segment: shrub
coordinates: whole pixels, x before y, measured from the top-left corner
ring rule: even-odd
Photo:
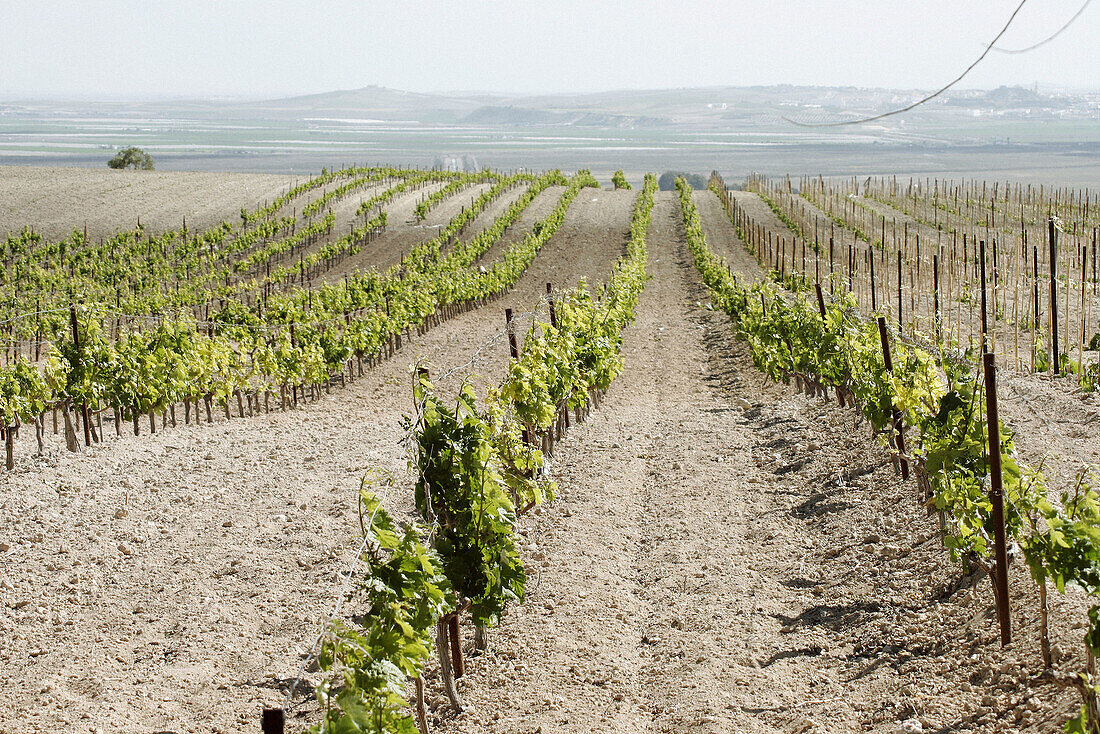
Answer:
[[[137,170],[154,170],[154,163],[152,157],[147,153],[141,149],[136,147],[128,147],[118,152],[113,158],[108,161],[108,167],[115,169],[123,169],[131,167]]]

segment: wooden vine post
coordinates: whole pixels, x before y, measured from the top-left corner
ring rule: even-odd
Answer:
[[[1058,327],[1057,286],[1057,232],[1055,220],[1051,216],[1048,220],[1048,239],[1050,259],[1050,301],[1052,364],[1052,368],[1055,375],[1059,374]]]
[[[519,360],[519,352],[517,338],[515,330],[513,312],[511,308],[505,308],[506,326],[506,331],[508,339],[511,359]],[[522,432],[522,439],[525,445],[532,445],[535,440],[526,424]]]
[[[895,407],[891,405],[892,416],[896,434],[896,446],[899,456],[899,465],[902,478],[906,480],[909,478],[909,471],[908,462],[905,456],[904,429],[901,412]],[[884,361],[884,366],[887,373],[892,373],[892,361],[890,351],[885,318],[880,316],[877,321]]]
[[[519,359],[519,354],[517,340],[513,322],[513,312],[511,308],[505,308],[506,324],[506,330],[508,338],[511,359]]]
[[[456,611],[447,616],[447,629],[454,676],[456,679],[463,677],[465,672],[459,620],[459,612]]]
[[[868,247],[869,265],[869,277],[871,300],[871,306],[872,312],[876,312],[878,310],[877,306],[874,259],[874,247]]]
[[[4,426],[3,431],[5,443],[6,469],[13,470],[15,465],[14,458],[14,449],[15,425]]]
[[[897,258],[897,320],[901,330],[903,321],[903,283],[902,260],[902,251],[898,249]]]
[[[993,576],[997,610],[1000,626],[1002,647],[1011,643],[1010,613],[1009,607],[1006,535],[1004,513],[1004,496],[1002,482],[1001,449],[996,386],[996,368],[995,355],[991,352],[984,352],[983,360],[986,388],[986,402],[990,481],[990,497],[995,540]]]
[[[834,281],[833,277],[834,273],[834,240],[833,236],[830,236],[829,241],[829,280],[830,294],[832,295],[834,291]]]
[[[546,285],[546,291],[548,303],[551,326],[556,329],[558,327],[556,311],[554,300],[552,294],[552,284],[548,282]]]
[[[79,358],[80,353],[79,330],[75,304],[71,304],[70,309],[70,318],[74,344],[74,351]],[[87,402],[83,401],[81,405],[83,429],[86,447],[91,445],[91,439],[89,413]]]
[[[939,266],[939,255],[934,253],[933,258],[933,323],[936,337],[939,338],[939,331],[940,317],[939,313],[940,307]]]
[[[979,244],[980,257],[980,277],[981,299],[981,326],[982,348],[984,354],[988,350],[988,324],[987,317],[988,313],[987,296],[986,267],[986,250],[985,241],[981,240]]]
[[[285,726],[285,711],[281,708],[266,708],[262,710],[261,727],[262,734],[284,734]]]
[[[1079,312],[1080,328],[1080,338],[1078,344],[1078,361],[1083,370],[1084,367],[1084,354],[1086,338],[1086,278],[1088,259],[1088,248],[1082,247],[1080,251],[1081,272],[1080,287],[1080,308]]]
[[[1038,273],[1038,250],[1037,245],[1033,245],[1033,271],[1032,278],[1034,303],[1033,308],[1033,318],[1031,326],[1032,332],[1031,367],[1033,373],[1035,370],[1035,355],[1034,342],[1039,329],[1040,317],[1040,303]]]

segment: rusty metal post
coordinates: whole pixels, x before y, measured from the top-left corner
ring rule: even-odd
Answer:
[[[1006,536],[1004,513],[1004,497],[1002,481],[1001,450],[996,385],[996,365],[994,353],[986,352],[983,357],[986,391],[987,428],[989,444],[990,496],[992,507],[992,519],[994,526],[995,555],[993,573],[997,611],[1000,624],[1002,647],[1011,643],[1010,611],[1009,607]]]

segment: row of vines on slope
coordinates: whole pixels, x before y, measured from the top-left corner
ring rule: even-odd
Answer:
[[[423,221],[427,216],[430,210],[445,199],[477,183],[485,183],[499,180],[499,175],[487,170],[474,174],[462,177],[455,180],[418,202],[414,208],[414,215],[417,222]]]
[[[1100,353],[1095,316],[1100,285],[1100,227],[1087,221],[1090,213],[1088,195],[1074,201],[1072,222],[1058,218],[1054,201],[1049,202],[1048,216],[1036,222],[1030,214],[1014,221],[1003,210],[1010,202],[997,196],[995,186],[988,204],[1001,203],[1001,217],[988,208],[983,221],[939,215],[941,187],[950,188],[951,182],[937,182],[934,190],[910,185],[909,190],[930,198],[898,197],[898,186],[883,182],[843,183],[817,178],[803,178],[796,190],[753,175],[744,186],[759,195],[796,236],[792,239],[779,234],[778,246],[768,241],[769,250],[791,255],[785,261],[793,271],[801,239],[803,271],[813,270],[823,283],[827,267],[830,289],[838,286],[861,292],[860,302],[898,322],[908,331],[954,332],[955,341],[991,342],[1003,365],[1019,370],[1066,372],[1076,376],[1084,390],[1096,389],[1100,382]],[[1023,190],[1020,186],[1013,197],[1022,206]],[[784,258],[778,257],[779,269],[785,269]]]
[[[544,456],[532,433],[549,433],[567,410],[580,411],[621,372],[621,330],[631,321],[646,278],[646,236],[656,189],[655,177],[647,176],[633,213],[629,246],[596,299],[585,286],[554,297],[551,323],[537,322],[526,336],[521,354],[513,359],[503,383],[479,401],[468,381],[461,386],[453,407],[438,395],[427,375],[418,371],[414,391],[418,413],[406,423],[415,444],[416,507],[425,525],[411,525],[399,532],[372,492],[363,491],[366,572],[357,585],[355,614],[327,628],[319,661],[326,677],[316,690],[325,716],[312,732],[427,733],[422,674],[434,639],[438,651],[446,692],[457,709],[462,706],[453,685],[452,652],[460,612],[469,611],[479,645],[485,645],[485,629],[497,624],[509,603],[523,601],[526,574],[516,546],[516,516],[553,496],[553,485],[543,476]],[[417,702],[410,713],[404,690],[407,680],[413,679]]]
[[[95,244],[79,229],[59,241],[48,241],[29,229],[3,243],[5,269],[0,275],[3,298],[0,302],[5,319],[23,312],[68,305],[74,298],[84,302],[113,302],[120,311],[150,313],[174,305],[192,305],[228,295],[218,290],[219,283],[238,274],[237,261],[274,242],[299,233],[295,216],[274,217],[275,213],[294,199],[340,177],[362,174],[374,182],[401,181],[414,172],[401,169],[348,169],[332,174],[326,173],[296,187],[272,204],[256,210],[266,212],[263,218],[252,217],[255,212],[242,212],[242,223],[236,228],[226,221],[199,233],[184,227],[153,235],[140,225]],[[49,321],[22,328],[21,337],[49,337]],[[315,235],[333,226],[334,218],[304,225]]]
[[[258,219],[243,211],[241,225],[235,229],[227,221],[195,235],[185,227],[146,237],[144,227],[121,232],[96,246],[79,230],[63,240],[49,243],[29,229],[4,243],[5,266],[0,279],[0,340],[6,337],[5,360],[25,357],[37,361],[69,327],[68,306],[73,303],[92,305],[114,316],[115,331],[189,311],[194,320],[210,321],[210,313],[240,305],[261,312],[275,288],[285,291],[313,286],[312,279],[359,250],[386,229],[389,216],[380,208],[401,193],[429,183],[447,181],[464,186],[484,181],[493,182],[491,195],[477,197],[462,213],[479,212],[487,203],[516,184],[533,180],[531,175],[502,176],[488,171],[472,174],[389,168],[348,168],[334,174],[324,174],[294,188],[270,206],[263,207],[272,217]],[[317,220],[309,216],[301,226],[296,216],[274,218],[275,211],[299,196],[341,178],[351,179],[307,203],[303,213],[312,213],[362,185],[380,184],[387,187],[361,204],[370,210],[344,235],[331,239],[337,219],[328,209]],[[451,235],[460,232],[472,217],[463,216]]]
[[[245,397],[252,412],[258,409],[261,395],[268,410],[270,394],[278,389],[280,407],[296,401],[299,390],[353,374],[353,365],[376,357],[400,344],[401,335],[503,293],[515,282],[545,241],[557,230],[571,201],[583,187],[597,185],[586,171],[568,181],[556,170],[537,177],[523,195],[487,229],[446,255],[442,248],[469,223],[474,213],[500,193],[497,187],[483,193],[474,207],[464,210],[437,237],[421,245],[385,273],[368,272],[349,277],[342,283],[270,298],[266,310],[232,301],[203,325],[187,316],[158,319],[152,328],[127,332],[111,341],[106,329],[110,316],[95,308],[74,309],[70,315],[78,338],[69,333],[47,354],[42,371],[24,361],[0,371],[0,409],[5,426],[33,422],[40,437],[44,409],[89,406],[92,412],[116,410],[116,432],[122,417],[136,422],[141,414],[163,412],[183,402],[186,419],[194,402],[197,419],[200,399],[205,401],[209,421],[212,402],[222,405],[228,416],[230,398],[236,396],[241,414]],[[472,261],[497,241],[540,192],[551,186],[567,184],[554,210],[520,241],[507,248],[489,268],[471,269]],[[515,184],[505,178],[498,187]]]
[[[183,228],[146,237],[144,228],[121,232],[97,247],[78,231],[60,242],[45,242],[30,230],[7,242],[11,258],[5,273],[13,280],[2,288],[10,293],[10,300],[0,298],[0,314],[5,315],[5,330],[17,346],[18,339],[50,342],[66,327],[65,317],[51,317],[49,309],[66,308],[71,302],[109,304],[122,315],[158,314],[189,309],[196,319],[207,317],[214,303],[236,299],[250,305],[273,286],[301,284],[347,256],[356,253],[372,237],[386,228],[389,219],[381,207],[402,193],[433,182],[451,181],[465,185],[484,180],[503,181],[497,174],[463,174],[387,168],[371,170],[307,203],[302,214],[319,212],[334,199],[365,183],[387,186],[360,205],[366,207],[363,221],[351,223],[348,233],[329,242],[338,218],[330,209],[301,223],[295,216],[261,220],[235,229],[226,222],[196,235]],[[514,183],[532,178],[522,175],[506,178]],[[346,169],[349,175],[365,169]]]
[[[969,559],[990,568],[993,530],[992,505],[984,484],[991,468],[986,448],[985,397],[979,372],[974,369],[974,355],[945,342],[938,344],[937,355],[901,340],[894,341],[894,371],[886,370],[877,325],[861,317],[855,297],[848,293],[815,306],[799,294],[792,296],[767,282],[745,284],[708,246],[687,182],[677,181],[687,241],[696,265],[716,304],[729,315],[737,335],[748,342],[755,365],[775,380],[787,381],[797,376],[821,392],[826,384],[847,395],[877,431],[891,435],[896,410],[916,430],[917,444],[910,452],[929,503],[944,515],[946,531],[945,542],[953,559]],[[1100,498],[1083,480],[1057,504],[1050,502],[1041,473],[1015,460],[1012,433],[1003,423],[998,428],[1005,497],[1005,523],[1008,534],[1022,548],[1032,576],[1044,598],[1048,581],[1064,594],[1067,583],[1075,585],[1100,598]],[[1100,724],[1088,716],[1095,703],[1097,679],[1092,669],[1081,680],[1087,704],[1079,717],[1066,725],[1076,732]],[[1093,604],[1086,641],[1090,649],[1100,654],[1100,604]]]

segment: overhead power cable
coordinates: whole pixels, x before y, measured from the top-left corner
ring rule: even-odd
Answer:
[[[853,120],[822,123],[809,123],[799,122],[784,116],[783,120],[800,127],[835,127],[860,124],[875,121],[909,111],[935,98],[952,87],[964,78],[992,51],[996,44],[1008,29],[1028,0],[1021,1],[1000,31],[986,47],[979,57],[974,61],[960,74],[948,84],[931,94],[905,107],[869,117]]]
[[[992,47],[996,52],[1007,54],[1022,54],[1036,49],[1054,40],[1072,25],[1082,14],[1089,5],[1092,0],[1086,0],[1081,7],[1067,22],[1052,35],[1030,46],[1020,49],[1007,49],[996,47]]]

